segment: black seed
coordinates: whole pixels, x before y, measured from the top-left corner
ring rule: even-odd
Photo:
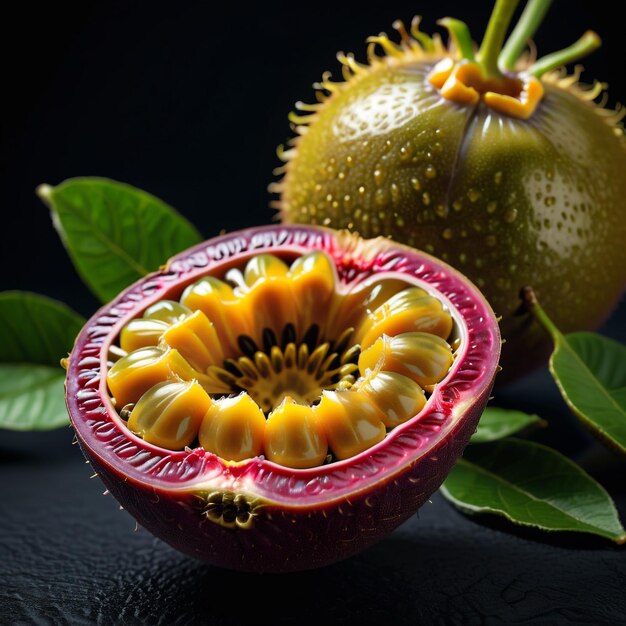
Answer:
[[[134,403],[130,403],[130,404],[125,405],[121,410],[119,414],[122,419],[124,420],[128,420],[133,409],[135,405]]]
[[[342,353],[346,348],[348,344],[353,333],[354,329],[350,328],[344,331],[337,341],[337,342],[333,347],[333,351],[338,353]]]
[[[226,523],[231,523],[235,521],[237,512],[235,508],[231,506],[226,506],[228,507],[225,507],[222,515],[223,519]]]
[[[262,334],[263,345],[265,352],[269,354],[273,346],[278,345],[278,341],[277,340],[276,335],[272,329],[268,328],[264,328]]]
[[[347,363],[358,363],[358,359],[360,355],[360,345],[355,345],[345,351],[341,357],[341,364],[343,365]]]
[[[337,368],[338,366],[339,368],[340,362],[339,356],[336,352],[331,356],[333,357],[326,369],[326,371],[332,370]]]
[[[229,358],[224,361],[224,369],[230,373],[237,377],[241,377],[243,372],[239,369],[235,360]]]
[[[304,335],[302,339],[302,343],[306,344],[311,352],[316,348],[319,338],[319,326],[316,324],[312,324],[309,328]]]
[[[238,344],[240,349],[243,354],[253,359],[255,353],[259,350],[258,346],[250,336],[246,335],[240,335],[238,338]]]
[[[294,325],[291,323],[287,323],[284,328],[282,334],[281,346],[284,352],[286,346],[290,343],[295,343],[296,339],[296,334]]]

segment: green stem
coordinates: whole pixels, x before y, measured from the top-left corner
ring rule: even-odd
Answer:
[[[498,59],[506,34],[507,30],[519,1],[520,0],[496,0],[480,49],[478,57],[485,73],[489,76],[501,76],[498,66]]]
[[[520,293],[520,298],[523,302],[522,306],[524,310],[532,314],[533,316],[543,327],[550,335],[555,345],[559,342],[562,335],[558,329],[541,306],[532,287],[528,286],[523,288]]]
[[[507,41],[498,58],[498,63],[501,68],[508,70],[513,70],[529,39],[531,39],[541,24],[553,0],[528,0],[525,8],[516,26]]]
[[[452,40],[459,51],[463,59],[467,59],[469,61],[474,61],[474,54],[473,43],[468,26],[463,22],[454,18],[447,17],[439,20],[437,23],[447,29]]]
[[[543,57],[537,61],[528,69],[528,73],[538,78],[547,72],[577,60],[588,55],[601,46],[601,38],[594,31],[587,31],[580,39],[570,46],[562,50],[550,54]]]

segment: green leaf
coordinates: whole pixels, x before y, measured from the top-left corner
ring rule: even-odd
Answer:
[[[70,352],[76,336],[85,322],[83,318],[65,305],[57,301],[35,293],[16,291],[0,292],[0,362],[9,363],[25,363],[58,366],[61,358],[65,357]]]
[[[498,440],[514,434],[530,427],[534,427],[539,426],[543,427],[548,424],[536,415],[527,414],[516,410],[509,410],[496,407],[488,407],[482,415],[476,431],[472,437],[469,443],[483,443]]]
[[[544,327],[551,336],[554,344],[554,350],[549,362],[550,370],[565,401],[579,419],[604,443],[626,455],[626,347],[615,341],[597,334],[588,332],[580,332],[563,335],[556,327],[541,306],[531,288],[524,288],[521,295],[526,307]]]
[[[442,486],[443,495],[458,508],[467,513],[493,513],[504,517],[515,523],[550,531],[570,531],[592,533],[612,540],[620,544],[626,542],[626,534],[620,522],[614,505],[608,493],[577,465],[553,449],[532,442],[511,438],[492,443],[469,446]]]
[[[41,185],[37,190],[38,195],[51,209],[53,221],[78,272],[85,283],[104,302],[108,302],[127,286],[160,266],[176,253],[203,240],[197,230],[172,208],[148,193],[124,184],[101,178],[73,178],[55,187]]]
[[[64,399],[64,381],[65,375],[62,369],[43,365],[19,364],[11,364],[1,363],[0,368],[0,428],[16,430],[39,430],[56,428],[66,425],[69,421]]]
[[[566,335],[560,335],[555,340],[555,349],[550,360],[550,370],[565,401],[580,420],[601,440],[626,455],[626,347],[608,338],[590,332],[580,332]]]

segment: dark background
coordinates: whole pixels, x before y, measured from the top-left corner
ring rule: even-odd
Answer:
[[[480,39],[490,11],[490,2],[442,2],[382,3],[364,11],[364,2],[264,3],[245,9],[238,3],[166,2],[20,3],[11,19],[3,18],[0,40],[2,73],[0,171],[2,289],[30,289],[65,301],[87,316],[99,305],[78,279],[54,231],[47,210],[34,195],[36,185],[84,175],[106,176],[144,188],[177,208],[207,236],[273,220],[266,188],[279,161],[274,150],[290,136],[287,115],[296,100],[313,101],[312,83],[328,68],[339,77],[336,50],[354,51],[363,60],[365,36],[391,29],[392,20],[424,14],[424,30],[432,31],[438,18],[450,14],[468,22],[475,39]],[[193,623],[371,623],[378,621],[445,623],[626,623],[626,555],[605,542],[576,536],[547,536],[510,528],[497,521],[475,524],[449,508],[438,496],[415,518],[377,546],[351,560],[322,571],[287,577],[229,574],[184,558],[143,532],[131,533],[135,523],[108,498],[100,498],[101,484],[86,480],[91,470],[81,463],[69,429],[43,435],[0,433],[0,623]],[[590,27],[604,38],[603,48],[584,61],[586,78],[610,82],[610,104],[626,100],[624,33],[613,1],[557,0],[536,40],[541,54],[569,45]],[[552,428],[535,436],[575,457],[612,492],[625,518],[624,463],[598,448],[571,419],[545,370],[495,395],[500,404],[537,412],[551,419]],[[626,311],[623,305],[602,332],[626,340]],[[229,606],[223,596],[233,588],[243,596],[241,605]]]
[[[338,77],[337,50],[352,51],[363,61],[366,36],[390,29],[396,17],[408,22],[416,12],[424,15],[423,29],[433,31],[439,18],[449,14],[468,21],[475,39],[480,39],[491,8],[491,2],[432,1],[385,3],[365,11],[363,2],[324,1],[313,3],[259,3],[247,10],[238,3],[120,1],[72,3],[16,3],[17,16],[2,22],[2,144],[0,150],[0,205],[4,220],[2,243],[3,265],[12,269],[2,274],[2,288],[31,289],[71,301],[84,315],[92,312],[98,302],[88,298],[51,226],[47,211],[33,191],[42,181],[54,185],[69,177],[91,175],[104,176],[136,185],[167,201],[194,222],[205,236],[273,220],[266,189],[278,161],[275,148],[291,136],[287,116],[297,100],[314,101],[312,86],[328,68]],[[610,102],[626,101],[624,29],[610,0],[557,0],[535,40],[543,54],[568,46],[590,27],[603,36],[604,46],[585,61],[587,78],[611,82]]]

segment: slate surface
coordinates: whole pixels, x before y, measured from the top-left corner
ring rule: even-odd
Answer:
[[[444,624],[559,623],[623,624],[626,614],[626,553],[601,541],[544,537],[530,533],[507,534],[502,527],[479,525],[457,513],[438,495],[416,516],[383,541],[357,557],[321,570],[287,575],[251,575],[223,571],[182,556],[141,529],[135,532],[135,523],[110,496],[103,498],[100,479],[89,481],[90,467],[85,465],[68,429],[37,437],[3,437],[0,471],[0,624],[178,624],[209,623],[213,625],[263,624],[408,623]],[[225,598],[235,589],[242,602],[232,606]],[[626,512],[626,499],[621,495],[622,515]]]

